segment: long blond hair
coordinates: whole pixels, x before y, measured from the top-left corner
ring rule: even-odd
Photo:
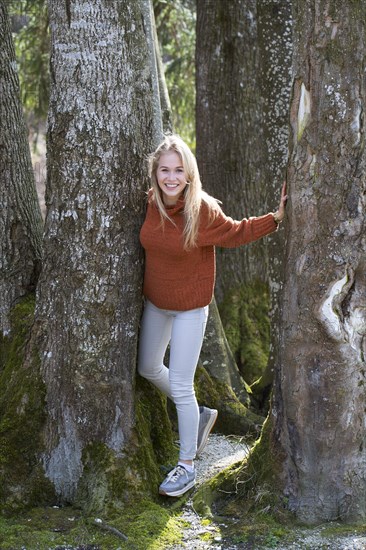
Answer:
[[[154,152],[149,157],[149,173],[151,180],[153,191],[153,196],[161,216],[163,223],[165,219],[172,221],[169,216],[164,205],[162,194],[157,181],[157,170],[160,158],[163,153],[170,151],[174,151],[180,156],[183,168],[187,178],[187,184],[184,190],[185,201],[184,208],[184,213],[185,223],[183,235],[184,235],[184,248],[188,250],[196,245],[199,226],[199,216],[202,200],[209,206],[210,215],[210,219],[214,219],[219,210],[218,201],[203,191],[196,159],[189,147],[179,135],[167,135]]]

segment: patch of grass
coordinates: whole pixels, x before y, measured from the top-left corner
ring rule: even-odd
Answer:
[[[322,527],[320,532],[321,536],[325,538],[333,536],[345,536],[360,535],[366,536],[366,523],[359,525],[343,524],[332,522]]]
[[[278,524],[274,519],[269,516],[258,514],[243,515],[240,519],[231,520],[225,517],[225,524],[221,527],[221,531],[224,541],[228,544],[248,544],[248,548],[261,548],[265,546],[269,548],[275,548],[285,540],[290,542],[291,538],[291,529]]]
[[[80,510],[70,507],[59,508],[53,507],[35,508],[16,518],[0,518],[0,550],[19,550],[24,547],[28,550],[37,550],[54,549],[60,546],[86,547],[101,550],[110,550],[119,548],[123,550],[163,550],[181,542],[183,522],[178,515],[151,501],[144,500],[132,504],[123,511],[110,517],[102,517],[102,524],[123,533],[129,538],[126,542],[116,534],[95,524],[95,517],[84,515]]]

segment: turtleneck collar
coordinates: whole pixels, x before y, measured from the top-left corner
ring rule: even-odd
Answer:
[[[168,215],[171,215],[176,213],[182,210],[184,210],[184,206],[185,202],[184,198],[184,194],[182,194],[174,205],[164,205]]]
[[[164,205],[167,213],[170,216],[184,210],[185,200],[185,196],[184,191],[182,194],[174,205]],[[150,188],[148,195],[148,196],[151,201],[152,198],[153,205],[154,203],[156,208],[157,208],[156,201],[155,203],[154,196],[154,190]]]

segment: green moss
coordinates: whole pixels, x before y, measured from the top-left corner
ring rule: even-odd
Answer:
[[[206,531],[207,532],[201,533],[199,535],[200,540],[205,541],[203,542],[209,543],[213,541],[214,537],[214,533]]]
[[[257,281],[247,285],[230,289],[219,306],[220,315],[229,344],[243,378],[250,384],[262,375],[266,367],[268,359],[270,338],[269,305],[269,293],[268,286]]]
[[[264,546],[275,546],[284,538],[289,539],[292,527],[296,524],[294,517],[287,509],[286,502],[282,495],[282,488],[279,483],[279,469],[282,459],[278,454],[274,454],[271,442],[271,426],[268,419],[264,426],[261,436],[253,446],[248,458],[229,467],[201,486],[195,495],[193,501],[194,509],[200,514],[211,518],[217,523],[226,525],[221,527],[221,534],[227,545],[245,543],[254,548],[260,548]]]
[[[0,400],[0,501],[3,512],[11,513],[30,506],[52,504],[57,502],[52,484],[44,475],[40,456],[43,450],[42,431],[46,419],[45,396],[45,387],[40,375],[40,360],[34,344],[34,335],[32,335],[32,345],[28,346],[33,321],[35,301],[32,295],[22,300],[11,313],[11,333],[1,340],[1,361],[0,382],[2,389]],[[124,506],[128,499],[146,497],[157,498],[157,489],[164,476],[159,467],[177,461],[177,450],[173,442],[173,435],[166,409],[166,398],[146,381],[138,379],[136,390],[136,421],[125,456],[118,456],[101,442],[93,442],[83,450],[83,475],[80,481],[76,502],[85,512],[99,511],[112,506],[119,508]]]
[[[12,519],[0,518],[0,546],[2,550],[14,550],[24,546],[29,550],[42,550],[62,545],[70,545],[79,547],[92,545],[100,550],[142,548],[150,550],[162,550],[180,542],[182,537],[182,526],[179,516],[148,500],[138,500],[131,504],[121,513],[101,518],[102,522],[97,525],[93,516],[86,516],[77,509],[71,507],[59,508],[38,508],[30,510],[25,514]],[[110,530],[100,527],[106,525],[116,530],[128,537],[127,543]]]
[[[222,514],[226,516],[239,517],[243,514],[252,514],[256,515],[269,512],[278,518],[287,517],[286,500],[282,495],[282,488],[279,483],[280,475],[280,467],[282,459],[271,443],[271,426],[268,420],[264,424],[261,436],[253,446],[247,458],[242,462],[226,469],[200,488],[194,499],[194,505],[196,510],[205,515],[212,515],[212,506],[214,502],[217,514]]]
[[[39,359],[36,352],[25,362],[24,357],[33,321],[34,307],[34,295],[29,295],[15,306],[10,315],[11,330],[9,335],[1,338],[1,362],[0,385],[2,389],[0,400],[0,500],[3,511],[18,510],[26,505],[44,502],[54,498],[54,493],[51,485],[44,475],[42,469],[39,465],[39,454],[42,450],[42,444],[41,433],[45,418],[45,388],[39,372]]]
[[[196,372],[195,383],[195,389],[198,402],[210,407],[215,408],[219,411],[218,419],[215,425],[215,430],[221,433],[242,435],[245,434],[250,438],[258,435],[263,422],[263,418],[255,414],[242,404],[237,397],[230,386],[218,380],[212,380],[203,366],[199,365]]]
[[[157,550],[170,547],[181,542],[182,536],[182,523],[179,516],[162,507],[157,504],[145,501],[141,501],[127,512],[127,516],[120,517],[120,519],[112,523],[120,528],[129,537],[129,541],[137,548],[145,548],[151,550]]]
[[[89,444],[83,451],[83,475],[80,481],[76,502],[86,513],[124,509],[127,503],[134,499],[148,498],[158,500],[158,487],[165,475],[168,465],[176,463],[178,456],[178,450],[173,441],[173,434],[166,408],[166,398],[150,384],[139,378],[137,385],[136,394],[135,425],[130,438],[127,451],[122,456],[118,456],[104,444],[96,442]]]

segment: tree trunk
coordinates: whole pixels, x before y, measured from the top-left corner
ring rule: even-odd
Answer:
[[[150,8],[149,2],[108,2],[100,0],[91,4],[80,0],[66,4],[51,0],[49,6],[51,37],[51,93],[48,125],[47,208],[44,248],[44,264],[38,286],[35,320],[24,363],[17,368],[8,360],[6,388],[0,400],[0,435],[3,449],[11,449],[11,456],[19,457],[19,440],[32,440],[34,446],[21,453],[22,469],[7,478],[6,473],[12,471],[9,459],[1,460],[2,498],[15,503],[50,502],[53,493],[59,502],[74,502],[86,509],[102,509],[107,502],[117,504],[136,491],[146,494],[157,486],[160,477],[157,463],[166,449],[171,433],[163,399],[149,388],[156,418],[147,410],[144,392],[138,391],[135,410],[135,371],[138,331],[142,303],[142,254],[139,242],[139,231],[143,220],[148,186],[146,156],[161,137],[161,118],[156,97],[156,73],[152,68],[146,35],[153,36],[146,13]],[[14,341],[8,344],[9,355],[18,343]],[[34,417],[32,427],[26,420]],[[14,393],[14,380],[19,381]]]
[[[46,475],[55,485],[57,494],[65,501],[74,501],[83,471],[83,451],[89,444],[103,443],[120,457],[129,439],[134,419],[134,383],[137,337],[141,306],[142,259],[139,243],[139,232],[144,216],[144,193],[148,187],[145,158],[159,132],[155,130],[153,108],[157,108],[151,90],[151,73],[145,33],[151,36],[148,27],[144,30],[140,5],[125,2],[111,3],[100,0],[92,5],[81,1],[65,6],[55,1],[50,2],[52,88],[48,126],[49,149],[45,263],[40,282],[36,318],[40,328],[48,326],[42,346],[42,370],[47,390],[48,421],[45,432],[46,448],[43,458]]]
[[[260,88],[263,99],[263,131],[267,146],[268,157],[266,161],[267,177],[267,203],[268,209],[274,208],[279,199],[279,192],[286,175],[286,169],[288,158],[288,139],[289,129],[288,120],[292,78],[291,76],[292,42],[292,20],[291,1],[269,0],[257,0],[258,16],[258,43],[260,59]],[[280,308],[284,271],[283,265],[284,231],[281,229],[267,238],[269,262],[268,271],[270,290],[270,343],[267,367],[261,378],[251,388],[263,404],[265,402],[272,384],[274,370],[278,367]]]
[[[0,332],[5,335],[10,331],[10,311],[20,298],[35,288],[40,269],[42,254],[42,242],[43,224],[37,197],[25,123],[21,106],[19,84],[14,48],[5,1],[0,1],[0,48],[2,52],[0,62],[0,144],[1,155],[0,164],[0,285]]]
[[[264,212],[265,192],[263,176],[266,154],[265,142],[261,123],[261,99],[258,90],[258,68],[259,64],[257,42],[256,2],[240,0],[228,3],[224,0],[197,0],[196,80],[197,96],[196,109],[197,157],[204,188],[211,194],[222,201],[224,211],[236,219],[241,219],[245,216],[258,215]],[[217,275],[216,296],[219,305],[229,289],[253,278],[267,280],[267,266],[264,250],[264,240],[239,249],[233,250],[217,249]]]
[[[366,286],[365,195],[366,157],[363,135],[365,118],[366,88],[364,67],[366,6],[360,3],[326,2],[322,0],[295,0],[293,12],[294,28],[293,85],[291,103],[291,143],[288,174],[289,200],[287,211],[285,272],[282,319],[280,330],[280,368],[276,371],[271,411],[261,437],[240,472],[235,471],[225,488],[246,501],[262,492],[270,495],[269,511],[275,502],[282,510],[285,496],[288,507],[300,521],[309,524],[327,521],[364,522],[366,517],[366,438],[365,421]]]
[[[365,452],[366,434],[364,420],[365,398],[366,306],[365,179],[366,171],[363,132],[366,95],[364,67],[366,8],[362,3],[337,2],[332,4],[321,0],[303,2],[299,0],[294,3],[295,36],[293,69],[294,81],[291,108],[292,143],[289,171],[290,201],[284,291],[283,322],[281,328],[281,369],[277,376],[272,413],[275,433],[286,456],[283,466],[283,477],[290,507],[303,522],[315,522],[340,519],[346,521],[364,520],[366,516],[366,467]]]
[[[266,142],[263,130],[262,103],[260,91],[258,37],[256,0],[229,2],[222,0],[197,0],[196,84],[197,90],[196,116],[197,136],[197,157],[204,187],[208,192],[223,202],[223,208],[226,213],[236,219],[265,213],[267,200]],[[235,320],[236,329],[234,334],[230,329],[234,324],[234,316],[240,302],[257,291],[268,309],[268,263],[266,239],[234,250],[217,249],[217,278],[215,294],[226,334],[242,376],[250,383],[260,376],[267,364],[269,323],[265,330],[258,325],[256,319],[245,316]],[[248,339],[248,332],[257,334],[253,339]],[[257,325],[253,332],[249,326]]]

